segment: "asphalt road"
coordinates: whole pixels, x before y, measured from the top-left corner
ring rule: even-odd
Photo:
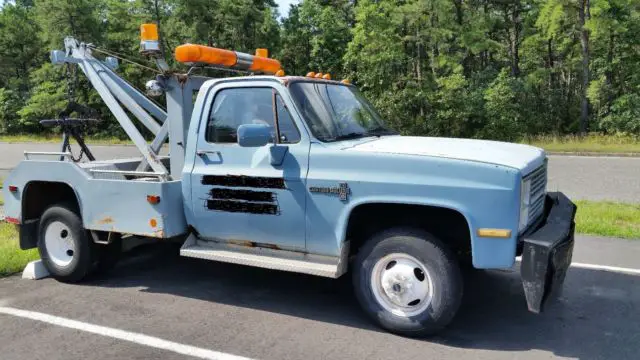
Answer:
[[[574,199],[609,200],[640,203],[640,158],[598,157],[549,156],[549,191],[563,191],[570,197]],[[55,144],[14,144],[0,143],[0,178],[5,177],[16,164],[23,159],[24,150],[35,151],[59,151],[59,146]],[[90,146],[97,159],[122,158],[139,156],[136,148],[131,146]]]
[[[640,203],[640,158],[634,157],[598,157],[576,156],[549,156],[549,180],[547,190],[552,191],[561,191],[565,193],[571,198],[576,199],[599,200],[609,200],[634,203]]]
[[[468,272],[465,276],[465,293],[462,309],[448,330],[432,339],[409,339],[389,334],[374,327],[361,313],[351,293],[349,279],[333,280],[178,257],[173,246],[157,246],[130,254],[108,277],[94,279],[81,285],[66,285],[50,279],[35,281],[12,277],[0,280],[0,306],[28,310],[156,337],[178,343],[256,359],[530,359],[553,358],[602,359],[638,359],[640,344],[640,276],[608,271],[570,268],[563,295],[540,315],[528,314],[517,270]],[[181,359],[185,357],[174,352],[23,318],[0,313],[0,356],[3,360],[42,359]],[[620,266],[639,266],[640,242],[583,237],[578,237],[573,262]]]

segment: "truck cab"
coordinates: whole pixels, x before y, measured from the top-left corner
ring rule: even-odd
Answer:
[[[149,146],[141,145],[142,159],[92,161],[87,163],[31,158],[22,162],[4,183],[17,191],[5,194],[8,219],[19,226],[21,248],[38,247],[45,267],[58,280],[74,282],[85,278],[107,254],[118,253],[122,243],[132,235],[184,242],[179,253],[185,256],[335,278],[350,273],[355,294],[366,314],[388,331],[411,336],[433,334],[447,325],[458,310],[464,289],[460,266],[467,263],[478,269],[508,269],[520,254],[524,293],[530,310],[538,313],[553,290],[561,286],[572,257],[575,205],[561,193],[546,193],[547,161],[543,150],[525,145],[481,140],[404,136],[392,130],[355,86],[311,73],[306,76],[284,76],[280,73],[269,76],[249,76],[202,80],[192,89],[181,76],[167,75],[162,86],[167,92],[166,122],[156,129],[157,139]],[[70,42],[63,62],[74,57],[94,67],[101,66],[78,45]],[[126,107],[151,109],[151,105],[127,88],[134,103],[120,100]],[[191,48],[177,57],[199,57],[207,49]],[[170,156],[158,156],[160,147],[169,133]],[[97,90],[103,85],[87,67],[86,73]],[[110,95],[119,95],[111,86],[124,86],[103,80]],[[177,109],[170,106],[177,98],[187,99]],[[190,92],[197,91],[196,102],[191,105]],[[171,114],[182,114],[184,121],[175,121]],[[108,104],[108,94],[100,93]]]

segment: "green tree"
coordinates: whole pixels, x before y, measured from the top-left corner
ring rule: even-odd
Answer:
[[[65,36],[72,36],[85,42],[99,43],[104,34],[104,28],[100,16],[104,6],[104,0],[37,0],[35,3],[35,9],[37,16],[37,20],[42,29],[41,35],[46,44],[52,48],[61,48]]]
[[[8,86],[17,87],[19,91],[24,91],[28,90],[28,79],[29,71],[41,61],[42,48],[38,37],[39,29],[34,18],[33,9],[12,4],[5,4],[0,13],[0,86]]]

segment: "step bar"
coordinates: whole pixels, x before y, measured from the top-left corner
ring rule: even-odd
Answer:
[[[252,247],[213,241],[202,240],[191,234],[181,248],[180,255],[182,256],[250,266],[312,275],[333,278],[338,278],[346,272],[348,260],[348,243],[343,246],[341,257],[314,255],[298,252],[260,247]]]

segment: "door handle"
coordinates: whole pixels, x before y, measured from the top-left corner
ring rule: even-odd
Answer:
[[[204,155],[211,154],[217,155],[221,157],[221,153],[220,151],[210,150],[197,150],[196,153],[198,156],[203,157]]]

